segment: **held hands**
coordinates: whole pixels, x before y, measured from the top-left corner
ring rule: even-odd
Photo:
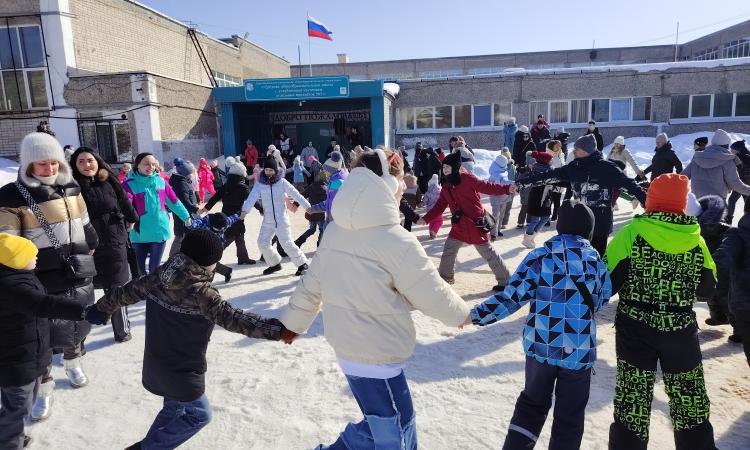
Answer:
[[[511,194],[515,194],[517,192],[517,188],[515,184],[511,184],[509,187],[509,193]]]
[[[296,333],[286,328],[284,328],[281,332],[280,340],[284,342],[285,344],[290,345],[294,342],[299,335]]]
[[[90,323],[96,325],[105,325],[110,317],[98,309],[95,304],[86,307],[85,312],[85,320]]]
[[[457,328],[461,329],[465,328],[464,327],[472,324],[472,316],[473,315],[469,314],[463,323]]]
[[[208,211],[204,205],[198,212],[201,216],[202,216],[208,213]]]
[[[192,223],[192,219],[190,218],[189,218],[184,222],[186,227],[191,227]]]
[[[420,218],[417,222],[418,225],[425,225],[427,224],[423,218]]]

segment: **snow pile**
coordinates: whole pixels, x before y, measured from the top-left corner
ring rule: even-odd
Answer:
[[[0,158],[0,186],[16,181],[18,174],[18,164],[14,161],[3,158]]]
[[[397,97],[400,91],[400,86],[396,83],[391,82],[388,82],[384,83],[383,88],[384,92],[395,98]]]

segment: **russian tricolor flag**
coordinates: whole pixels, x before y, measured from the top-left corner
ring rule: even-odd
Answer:
[[[308,16],[307,20],[308,26],[308,37],[315,37],[332,41],[332,32],[321,22],[317,20],[312,17]]]

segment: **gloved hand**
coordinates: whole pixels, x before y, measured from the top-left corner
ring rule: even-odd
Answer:
[[[94,305],[89,305],[85,310],[85,320],[90,323],[96,325],[104,325],[109,321],[109,316],[101,311]]]
[[[299,336],[298,334],[284,327],[282,331],[281,330],[281,335],[280,340],[289,345],[291,345],[295,339]]]

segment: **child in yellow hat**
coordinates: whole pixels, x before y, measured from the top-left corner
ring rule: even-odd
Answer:
[[[38,250],[30,240],[10,234],[0,234],[0,344],[0,428],[0,448],[21,448],[27,445],[31,438],[24,434],[24,419],[30,412],[36,380],[45,372],[47,364],[44,359],[49,346],[49,317],[70,320],[83,320],[85,308],[68,297],[48,294],[34,272]]]

